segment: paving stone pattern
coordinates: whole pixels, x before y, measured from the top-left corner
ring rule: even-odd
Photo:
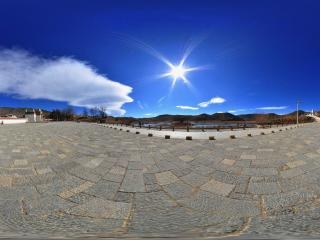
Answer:
[[[182,139],[167,139],[147,136],[116,130],[96,124],[76,123],[48,123],[44,124],[6,125],[0,127],[0,237],[89,237],[115,237],[202,238],[228,236],[235,238],[274,238],[290,236],[293,238],[320,237],[320,124],[307,124],[302,127],[276,133],[232,140],[228,139],[214,141],[204,140],[187,141]]]

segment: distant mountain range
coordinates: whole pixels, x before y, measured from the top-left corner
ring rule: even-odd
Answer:
[[[147,118],[139,118],[139,120],[144,121],[153,121],[157,122],[162,121],[160,122],[169,121],[187,121],[185,120],[192,121],[240,121],[244,120],[241,117],[234,115],[230,113],[215,113],[211,115],[207,114],[193,115],[168,115],[170,114],[155,116],[157,117]]]
[[[128,124],[139,121],[140,122],[146,123],[150,122],[154,123],[161,122],[184,122],[188,121],[193,122],[203,122],[226,121],[235,121],[258,122],[264,123],[269,122],[278,123],[282,122],[291,123],[295,121],[296,117],[296,111],[283,115],[279,115],[274,113],[258,114],[250,114],[234,115],[230,113],[216,113],[212,114],[188,115],[171,115],[167,114],[149,118],[143,118],[121,117],[108,117],[108,122],[113,123],[120,122]],[[302,116],[307,112],[300,110],[299,112],[300,120],[306,122],[312,121],[312,119],[305,116]]]

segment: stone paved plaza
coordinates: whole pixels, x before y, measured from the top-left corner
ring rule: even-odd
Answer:
[[[50,123],[46,124],[30,124],[0,127],[0,237],[106,237],[153,237],[208,238],[212,237],[251,238],[293,238],[320,237],[320,124],[307,124],[303,127],[271,134],[249,137],[213,141],[203,140],[164,139],[112,129],[95,124],[77,123]]]

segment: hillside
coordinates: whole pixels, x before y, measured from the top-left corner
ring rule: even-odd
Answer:
[[[216,113],[211,115],[207,114],[193,115],[168,115],[170,114],[160,115],[155,117],[149,118],[127,118],[123,117],[119,118],[109,117],[107,121],[111,123],[118,122],[122,122],[129,123],[138,121],[145,122],[151,122],[155,123],[160,122],[183,122],[190,121],[197,122],[218,121],[243,121],[243,119],[230,113]]]
[[[24,117],[25,112],[26,108],[18,108],[4,107],[0,107],[0,116],[5,116],[11,114],[12,114],[20,118]],[[50,112],[46,110],[42,110],[44,115],[47,116],[51,113]]]
[[[266,121],[270,121],[281,118],[281,115],[278,115],[274,113],[268,113],[266,114],[246,114],[238,115],[238,116],[246,121],[261,121],[259,120]]]
[[[123,123],[128,124],[139,121],[144,123],[173,122],[177,122],[184,123],[188,121],[193,122],[202,122],[225,121],[238,121],[255,122],[263,124],[263,123],[267,124],[271,123],[276,124],[286,123],[285,124],[291,123],[295,123],[296,119],[296,112],[292,112],[284,115],[280,115],[273,113],[259,114],[255,114],[257,113],[252,114],[234,115],[230,113],[216,113],[212,114],[188,115],[172,115],[168,114],[160,115],[155,117],[147,118],[118,117],[108,117],[107,122],[112,123]],[[302,115],[306,113],[300,109],[299,114],[300,122],[310,122],[314,121],[310,118]]]

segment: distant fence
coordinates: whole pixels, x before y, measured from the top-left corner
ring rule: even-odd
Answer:
[[[271,124],[251,122],[220,122],[218,123],[213,123],[208,126],[195,125],[177,126],[167,124],[159,125],[145,123],[141,124],[130,124],[112,123],[112,125],[117,126],[123,126],[128,127],[145,129],[156,130],[163,131],[161,130],[172,131],[204,131],[202,132],[209,131],[223,131],[244,130],[252,128],[264,128],[281,127],[291,125],[289,124],[283,124],[285,123],[277,124]]]

